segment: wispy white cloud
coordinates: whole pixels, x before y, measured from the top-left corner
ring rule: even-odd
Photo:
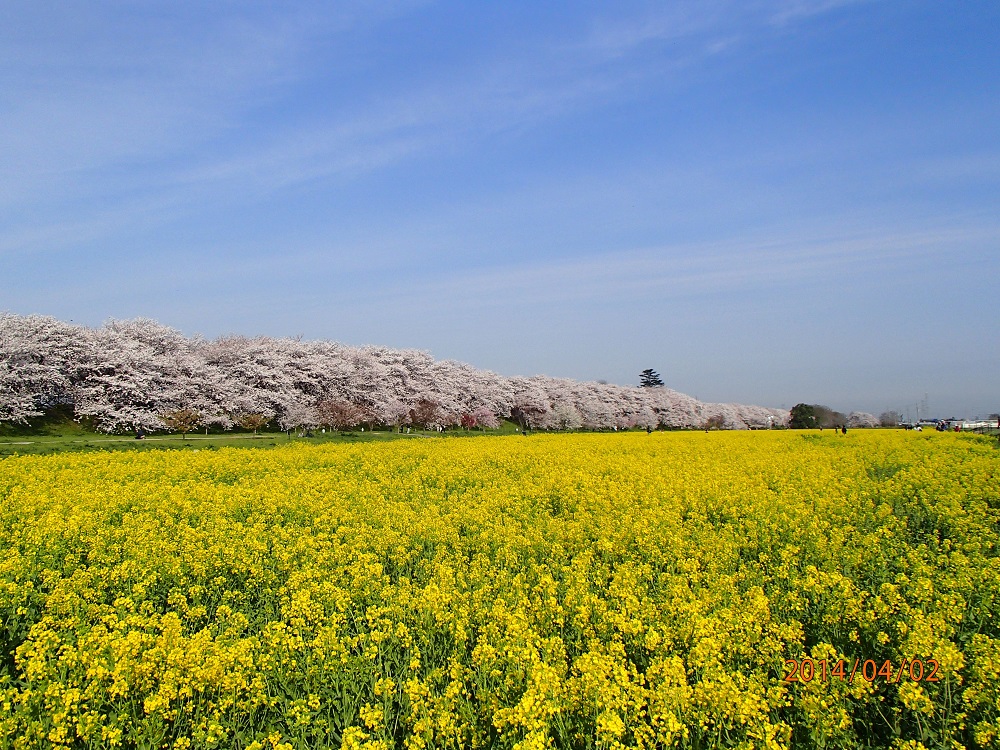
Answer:
[[[839,10],[845,7],[866,3],[876,2],[878,0],[783,0],[774,4],[776,6],[770,10],[770,19],[773,24],[783,26],[796,22]]]
[[[789,23],[795,18],[817,15],[849,1],[795,4],[794,12],[783,1],[744,5],[733,2],[684,2],[637,17],[597,18],[589,28],[519,46],[516,51],[476,60],[444,77],[418,82],[416,86],[361,109],[344,108],[336,117],[318,124],[309,121],[276,135],[271,142],[253,147],[231,159],[210,162],[184,175],[192,179],[270,179],[278,187],[327,175],[351,174],[449,150],[479,147],[497,133],[529,129],[639,95],[652,78],[661,86],[666,75],[682,81],[703,59],[737,49],[744,37],[761,33],[780,15]],[[675,46],[667,55],[661,50]]]
[[[1000,241],[1000,227],[986,224],[969,229],[956,229],[948,226],[912,231],[871,231],[852,234],[809,234],[773,240],[741,240],[635,249],[576,258],[522,262],[513,266],[499,266],[420,280],[420,287],[427,299],[463,300],[463,304],[482,304],[514,297],[527,303],[581,302],[589,300],[628,298],[632,299],[666,295],[687,298],[744,290],[776,291],[794,284],[870,279],[910,264],[957,254],[969,255]],[[378,291],[391,299],[402,289],[385,288]]]
[[[276,11],[254,6],[233,6],[220,14],[207,14],[194,5],[177,4],[169,15],[142,7],[126,14],[112,7],[90,6],[50,13],[37,6],[12,9],[0,37],[0,83],[4,89],[5,111],[0,121],[0,207],[91,193],[95,180],[114,182],[128,171],[134,181],[145,181],[176,159],[197,159],[215,139],[232,134],[254,110],[278,100],[284,87],[310,76],[309,48],[327,35],[348,37],[360,27],[370,26],[420,4],[415,2],[383,3],[352,2],[321,10],[310,4],[291,5]]]
[[[603,59],[618,59],[633,55],[637,49],[652,44],[660,44],[690,39],[695,36],[711,35],[731,28],[736,9],[727,3],[711,2],[680,2],[661,6],[637,16],[622,18],[613,16],[597,19],[577,46]]]
[[[242,138],[245,122],[258,110],[279,105],[285,87],[314,77],[315,50],[349,38],[355,31],[419,9],[422,2],[340,4],[335,10],[306,3],[279,12],[234,11],[200,25],[196,6],[184,6],[168,25],[142,12],[124,16],[112,10],[44,17],[25,11],[23,23],[35,24],[28,34],[10,25],[0,57],[21,73],[21,80],[0,74],[12,103],[0,122],[0,213],[7,213],[22,238],[38,228],[18,229],[22,208],[44,201],[65,214],[87,209],[74,206],[80,200],[156,215],[155,206],[200,205],[206,198],[235,201],[311,181],[333,178],[344,180],[412,160],[478,148],[496,134],[533,128],[637,94],[648,76],[682,75],[700,59],[739,47],[741,35],[752,34],[780,14],[789,20],[835,7],[835,2],[789,3],[784,0],[743,6],[732,2],[682,2],[653,13],[598,19],[592,25],[469,62],[469,66],[366,102],[343,103],[326,115],[294,118]],[[671,55],[645,54],[658,45],[678,46]],[[233,137],[223,150],[215,142]]]

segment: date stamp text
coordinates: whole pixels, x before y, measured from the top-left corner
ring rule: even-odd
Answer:
[[[782,680],[789,682],[809,682],[816,680],[825,682],[834,679],[844,680],[851,682],[859,678],[870,683],[878,681],[889,683],[899,683],[905,680],[920,682],[940,682],[939,663],[936,659],[918,659],[904,660],[897,665],[890,660],[879,662],[873,659],[861,660],[850,660],[840,659],[835,661],[808,658],[796,659],[784,659],[785,672]]]

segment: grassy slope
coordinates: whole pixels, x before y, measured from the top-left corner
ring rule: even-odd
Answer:
[[[312,437],[297,437],[294,433],[290,436],[282,432],[263,432],[259,434],[238,430],[222,432],[216,431],[189,433],[186,437],[179,434],[166,432],[151,434],[142,440],[136,440],[133,435],[111,435],[93,430],[72,419],[71,413],[57,412],[21,425],[0,422],[0,458],[16,455],[38,455],[82,451],[210,450],[225,446],[268,447],[299,441],[313,444],[334,442],[345,443],[420,438],[439,435],[435,432],[423,432],[415,430],[408,434],[401,434],[388,430],[338,432],[329,430],[325,433],[314,431]],[[453,430],[442,434],[450,435],[510,434],[518,430],[513,423],[505,422],[500,429],[484,432],[476,431]]]

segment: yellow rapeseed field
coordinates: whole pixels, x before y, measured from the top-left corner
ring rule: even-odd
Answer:
[[[1000,454],[988,441],[959,435],[876,431],[562,435],[206,451],[73,454],[0,460],[0,748],[368,748],[585,748],[998,747],[1000,731]]]

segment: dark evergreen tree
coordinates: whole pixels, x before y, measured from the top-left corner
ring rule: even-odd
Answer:
[[[811,405],[800,403],[791,408],[789,422],[789,427],[793,429],[809,429],[817,427],[818,425],[814,407]]]
[[[663,387],[664,383],[658,373],[650,368],[646,368],[640,375],[640,387]]]

